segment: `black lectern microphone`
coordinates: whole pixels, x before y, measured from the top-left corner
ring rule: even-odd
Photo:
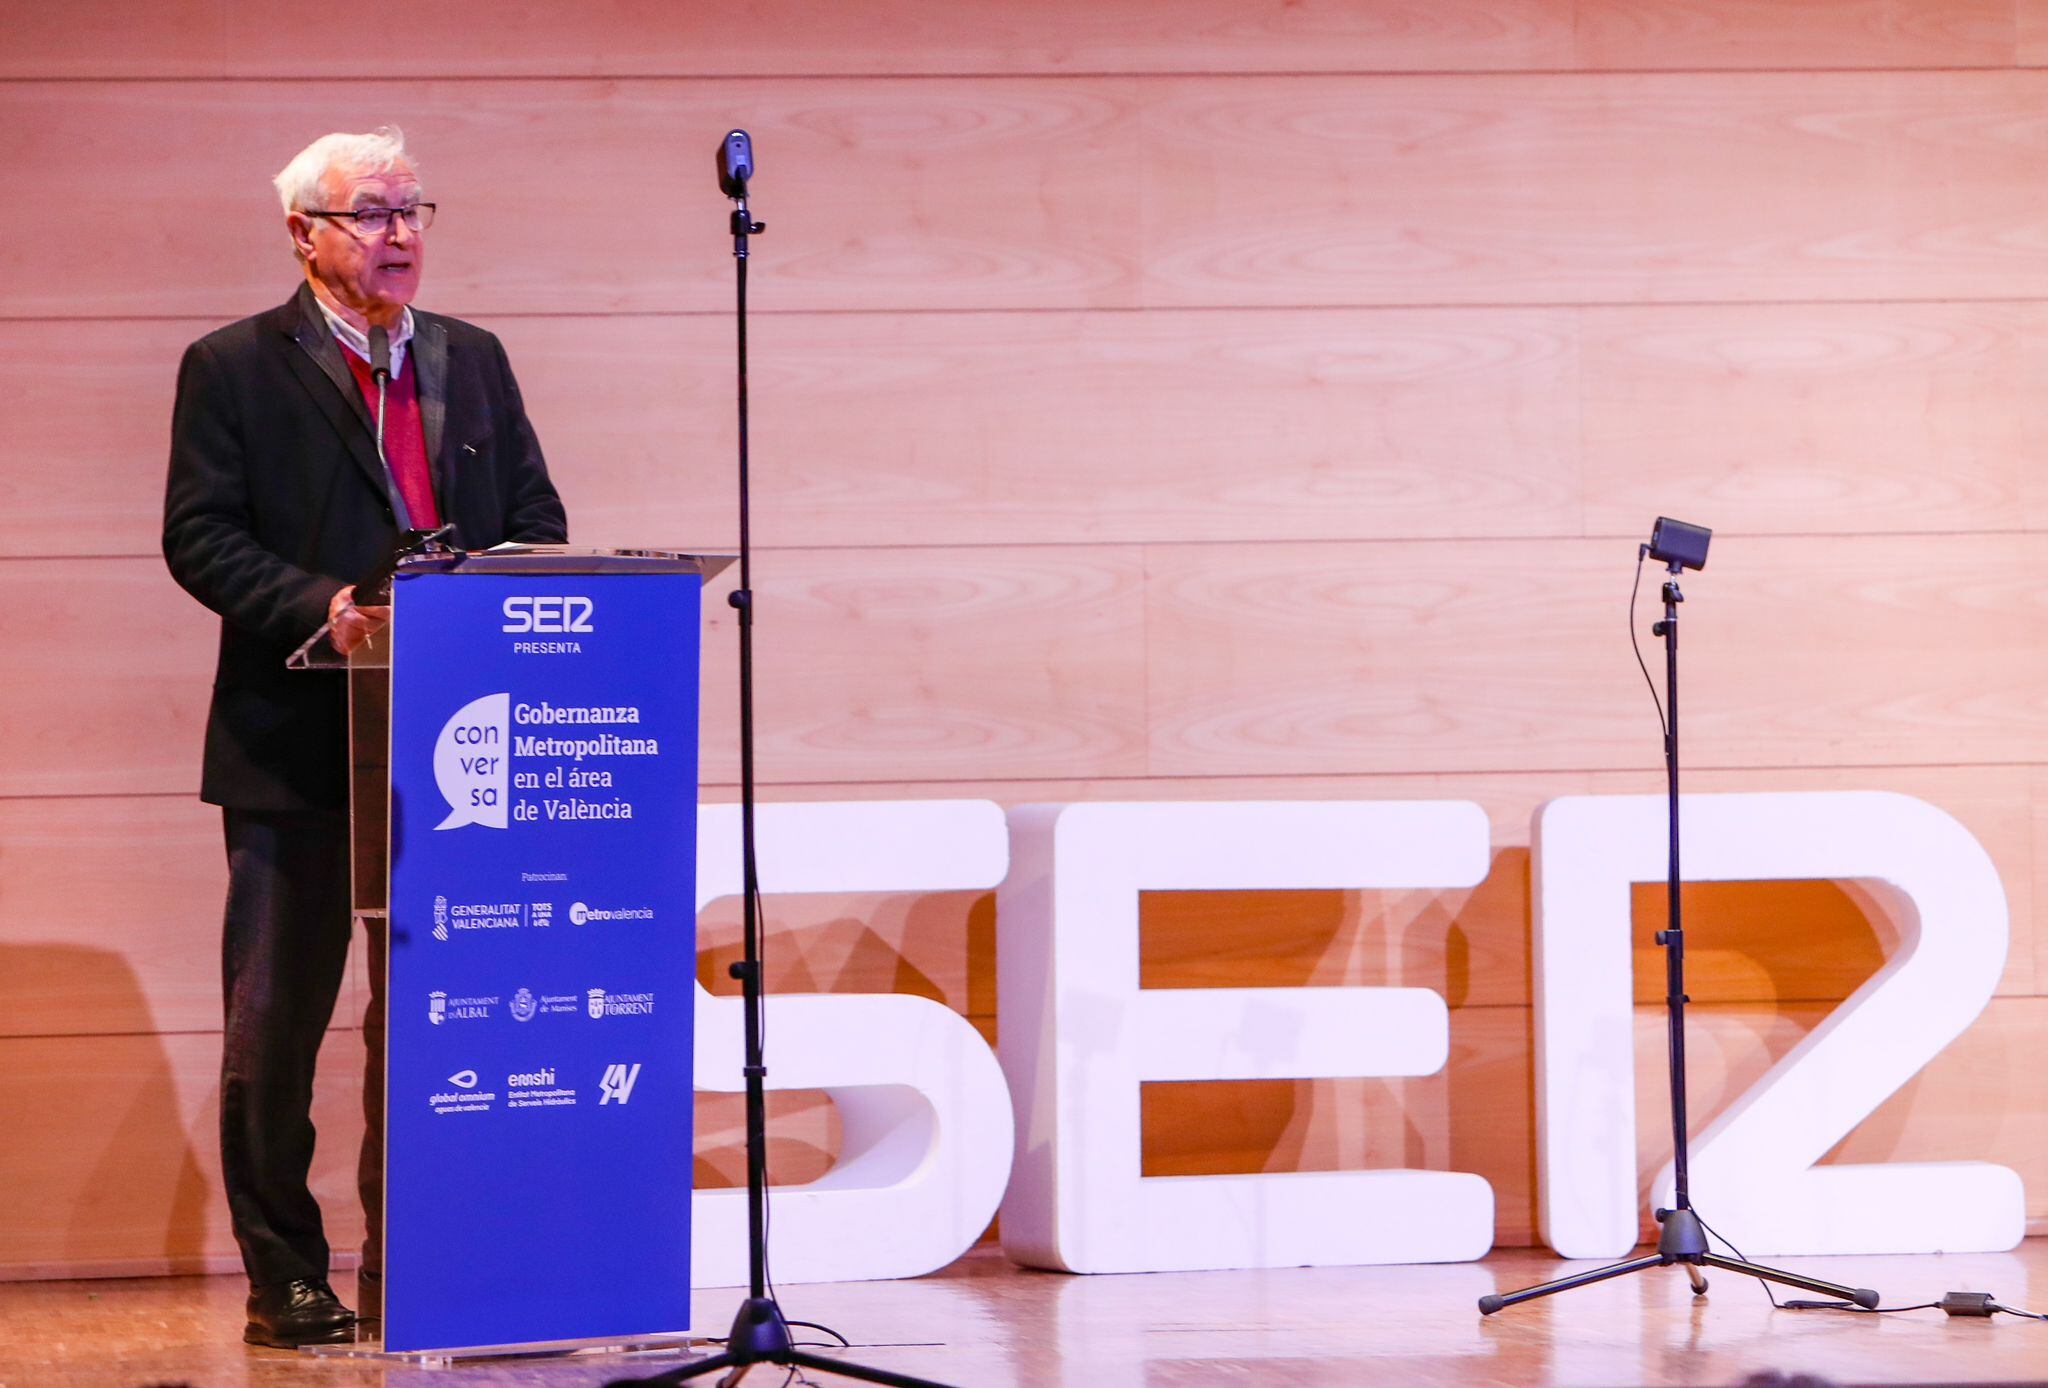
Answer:
[[[750,137],[745,130],[735,129],[728,132],[719,143],[716,158],[721,192],[731,198],[745,199],[747,195],[747,181],[752,177],[754,166]]]
[[[383,326],[371,326],[368,333],[372,373],[376,388],[376,410],[374,422],[374,443],[383,470],[394,514],[399,518],[402,527],[410,526],[410,518],[401,493],[393,477],[385,447],[387,389],[391,376],[389,334]],[[385,583],[388,590],[388,576]]]
[[[396,536],[376,564],[353,585],[351,600],[356,606],[381,606],[390,604],[392,582],[396,569],[405,558],[424,553],[450,539],[456,529],[452,523],[432,530],[422,529],[408,529]]]

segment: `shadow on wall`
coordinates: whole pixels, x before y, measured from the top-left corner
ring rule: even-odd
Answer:
[[[136,1273],[195,1270],[219,1259],[214,1236],[214,1182],[200,1164],[196,1142],[208,1140],[219,1053],[218,1034],[155,1035],[146,1000],[126,959],[114,953],[64,944],[0,943],[0,1013],[18,1025],[27,1012],[11,1003],[31,989],[48,1001],[50,989],[91,1003],[76,1010],[95,1019],[137,1018],[137,1029],[120,1033],[15,1035],[0,1038],[0,1105],[8,1115],[9,1139],[0,1149],[0,1274],[60,1266],[79,1272]]]

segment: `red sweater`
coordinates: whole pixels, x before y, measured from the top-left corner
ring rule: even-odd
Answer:
[[[390,380],[386,389],[384,436],[385,456],[414,528],[433,529],[440,524],[433,492],[416,386],[413,356],[408,352],[403,369]],[[377,410],[377,389],[370,364],[346,349],[343,354],[361,391],[374,426]]]

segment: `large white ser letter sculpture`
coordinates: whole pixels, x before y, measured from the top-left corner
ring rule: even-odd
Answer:
[[[1978,841],[1945,812],[1911,797],[1878,791],[1684,796],[1681,802],[1682,857],[1687,881],[1878,879],[1897,889],[1908,905],[1902,949],[1698,1136],[1690,1146],[1690,1194],[1700,1212],[1748,1254],[1831,1254],[2003,1250],[2025,1234],[2021,1179],[2007,1167],[1976,1161],[1817,1166],[1813,1164],[1973,1022],[1993,993],[2007,954],[2007,904],[1996,870]],[[1637,1242],[1639,1224],[1633,1062],[1630,886],[1666,876],[1667,830],[1665,797],[1565,797],[1540,807],[1534,828],[1539,1226],[1547,1243],[1564,1257],[1620,1257]],[[1653,1183],[1662,1205],[1672,1201],[1669,1167]]]
[[[778,1282],[844,1281],[915,1276],[947,1265],[984,1232],[1007,1183],[1013,1144],[1012,1116],[1003,1076],[989,1047],[967,1021],[942,1003],[903,995],[771,995],[765,1000],[769,1089],[825,1089],[843,1120],[838,1162],[815,1183],[772,1190],[771,1258]],[[757,808],[758,868],[764,893],[974,890],[992,888],[1006,875],[1007,837],[1001,808],[986,800],[780,804]],[[693,1200],[692,1281],[699,1287],[742,1285],[749,1279],[745,1190],[698,1191]],[[698,1090],[740,1091],[744,1037],[741,999],[714,997],[699,985],[696,992],[695,1083]],[[699,810],[697,908],[741,890],[739,807],[719,804]]]
[[[1139,892],[1146,890],[1469,888],[1488,873],[1489,825],[1481,808],[1468,802],[1272,803],[1111,803],[1024,807],[1011,812],[1013,871],[998,896],[999,1049],[1017,1109],[1018,1154],[1001,1221],[1005,1251],[1024,1264],[1084,1273],[1477,1259],[1492,1245],[1492,1187],[1478,1175],[1425,1170],[1142,1178],[1139,1086],[1146,1081],[1426,1075],[1448,1059],[1448,1011],[1441,995],[1422,988],[1141,989],[1139,969]]]

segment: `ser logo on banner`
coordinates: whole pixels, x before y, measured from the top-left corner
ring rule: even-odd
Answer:
[[[589,633],[595,630],[591,622],[595,605],[592,599],[582,596],[542,596],[515,595],[504,598],[502,609],[505,621],[500,630],[509,633]]]

